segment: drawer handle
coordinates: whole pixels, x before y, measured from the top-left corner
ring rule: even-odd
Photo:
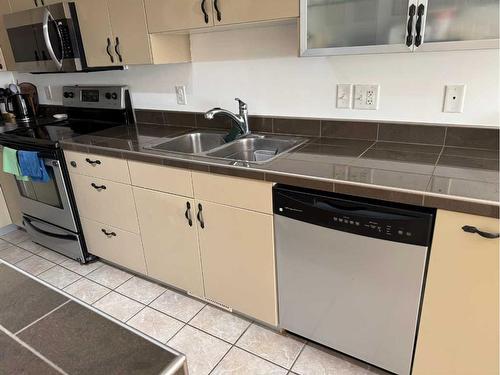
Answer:
[[[498,233],[491,233],[482,231],[473,226],[467,226],[467,225],[462,227],[462,230],[468,233],[478,234],[480,236],[484,238],[491,239],[495,239],[500,237],[500,234]]]
[[[107,189],[105,185],[99,185],[101,186],[94,184],[96,183],[91,183],[91,186],[97,190],[98,191],[105,190]]]
[[[200,223],[201,228],[204,229],[205,226],[202,212],[203,208],[201,204],[198,204],[198,211],[197,218]]]
[[[113,237],[117,236],[116,235],[116,233],[114,232],[109,232],[104,229],[101,229],[101,230],[108,238]]]
[[[94,161],[88,158],[84,159],[90,164],[93,166],[100,165],[101,163],[101,161],[100,160],[96,160]]]
[[[189,226],[191,227],[193,224],[191,214],[191,206],[190,202],[186,202],[186,207],[187,207],[185,212],[185,216],[188,221]]]

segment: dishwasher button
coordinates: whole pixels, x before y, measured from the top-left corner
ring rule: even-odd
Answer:
[[[398,230],[398,235],[403,235],[403,231],[402,230]]]

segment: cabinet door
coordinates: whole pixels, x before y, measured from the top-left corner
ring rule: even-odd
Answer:
[[[15,61],[10,43],[6,29],[4,25],[3,15],[10,13],[11,9],[10,4],[8,0],[0,0],[0,46],[4,58],[4,62],[6,66],[4,66],[5,70],[15,70]]]
[[[43,6],[41,0],[10,0],[10,4],[12,11],[13,12],[17,12],[35,8],[38,6]]]
[[[194,201],[191,199],[140,188],[134,188],[134,194],[148,272],[149,276],[199,296],[204,296],[200,256],[198,246],[198,241],[195,220]],[[188,224],[191,217],[191,225]],[[189,204],[191,210],[187,209]]]
[[[143,0],[108,0],[109,12],[114,38],[113,45],[119,62],[125,64],[148,64],[152,63],[152,59]]]
[[[437,214],[434,236],[430,254],[430,258],[413,371],[413,375],[440,374],[479,374],[488,375],[498,374],[499,346],[499,327],[498,323],[499,311],[499,240],[483,238],[476,234],[467,233],[462,230],[463,225],[474,226],[483,231],[499,232],[499,221],[494,219],[439,210]]]
[[[417,0],[348,0],[344,1],[308,0],[301,0],[300,35],[301,55],[308,56],[397,52],[411,52],[413,40],[409,40],[409,46],[406,45],[408,15],[411,9],[415,10]]]
[[[273,216],[203,201],[197,201],[197,214],[199,210],[198,203],[202,208],[201,218],[204,224],[204,229],[198,222],[206,298],[213,300],[255,318],[272,325],[277,325],[277,308],[273,226]]]
[[[95,67],[110,66],[119,64],[114,49],[113,36],[111,30],[107,1],[103,0],[79,0],[77,3],[78,16],[80,28],[86,56],[87,63],[89,67]]]
[[[423,51],[466,49],[498,48],[499,30],[499,0],[419,0],[419,7],[423,7],[426,11],[424,17],[423,44],[416,50]]]
[[[215,25],[222,25],[238,23],[266,21],[290,18],[299,17],[299,0],[213,0],[214,4],[214,11]]]
[[[179,30],[183,30],[201,28],[213,26],[212,8],[211,0],[145,0],[148,28],[150,33]]]
[[[0,149],[0,183],[1,187],[9,213],[13,223],[22,226],[22,215],[20,207],[20,195],[16,181],[14,176],[10,174],[3,172],[3,149]]]

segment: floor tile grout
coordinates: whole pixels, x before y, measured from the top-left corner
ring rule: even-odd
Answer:
[[[22,328],[13,334],[16,336],[28,328],[32,326],[48,316],[62,307],[71,301],[69,298],[68,300],[58,306],[47,313],[40,317],[34,321],[30,323],[26,326]]]
[[[20,345],[28,350],[37,357],[47,364],[52,368],[61,374],[65,375],[69,375],[62,369],[46,357],[11,332],[1,325],[0,326],[0,332],[2,332],[8,336]]]

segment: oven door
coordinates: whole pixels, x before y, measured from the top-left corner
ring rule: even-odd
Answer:
[[[20,181],[16,180],[20,196],[20,206],[23,213],[76,233],[78,231],[70,201],[60,162],[57,159],[45,157],[43,160],[50,178],[49,182]]]

